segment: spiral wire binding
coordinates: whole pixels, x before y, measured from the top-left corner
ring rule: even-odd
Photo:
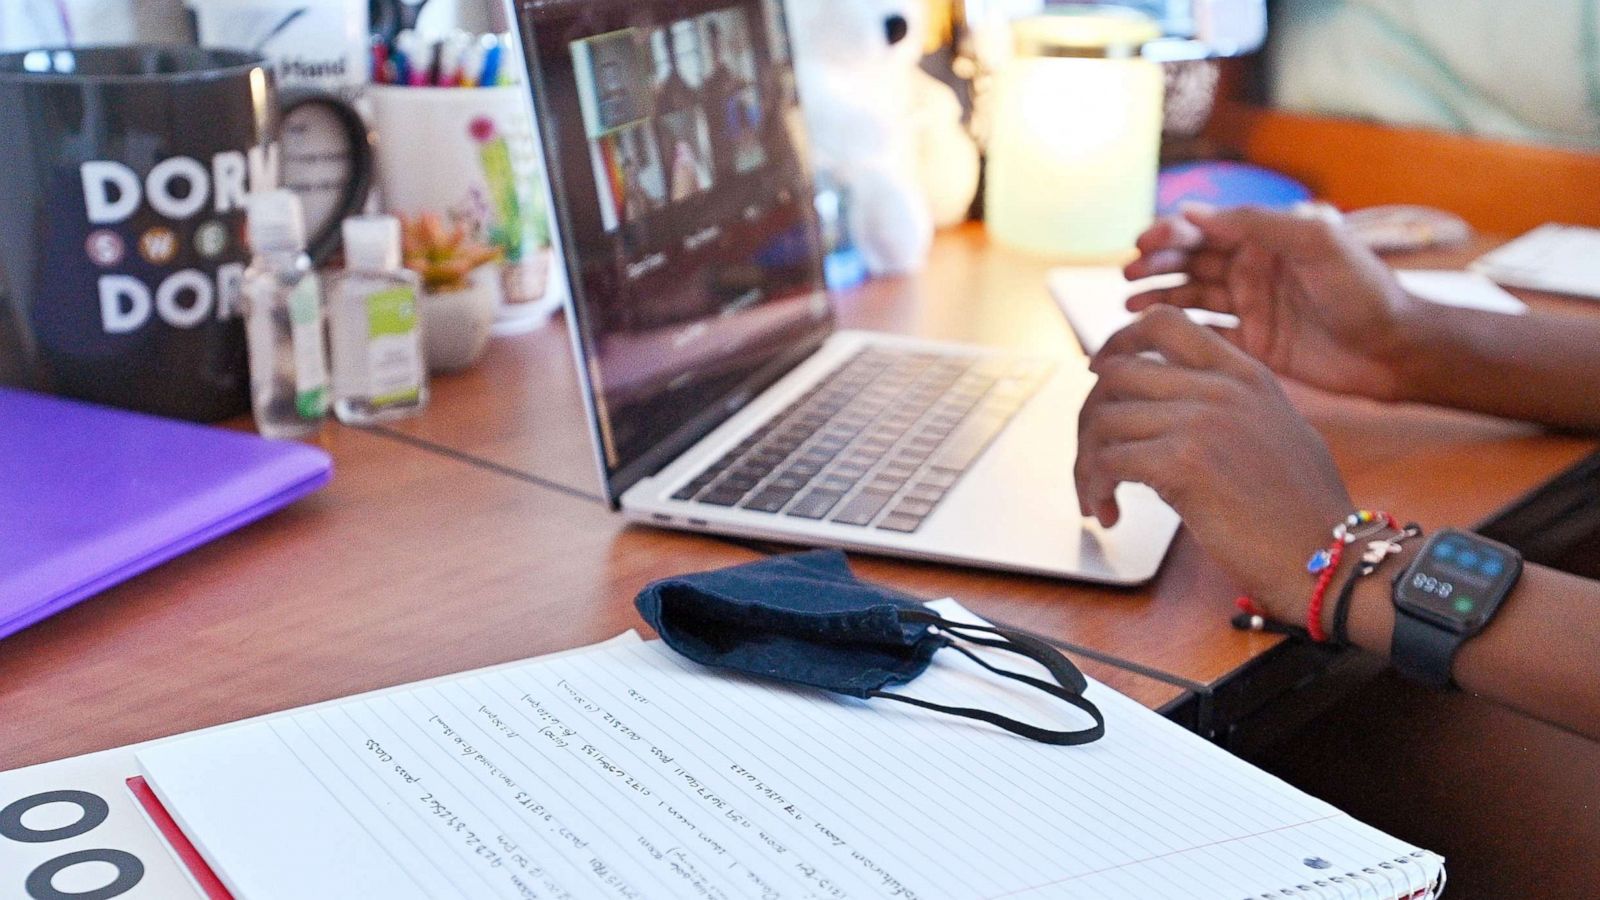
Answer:
[[[1243,900],[1272,900],[1283,897],[1348,898],[1347,888],[1355,891],[1355,900],[1364,900],[1368,889],[1376,900],[1433,900],[1442,896],[1448,877],[1443,867],[1431,882],[1422,861],[1437,857],[1426,851],[1414,851],[1409,855],[1395,858],[1357,872],[1353,871],[1270,893],[1248,897]],[[1414,880],[1412,866],[1421,874],[1421,882]],[[1382,878],[1382,888],[1377,880]]]

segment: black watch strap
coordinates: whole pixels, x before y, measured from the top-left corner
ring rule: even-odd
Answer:
[[[1404,675],[1436,689],[1443,689],[1453,686],[1452,673],[1453,659],[1465,639],[1462,635],[1424,620],[1401,609],[1397,609],[1391,648],[1391,663]]]

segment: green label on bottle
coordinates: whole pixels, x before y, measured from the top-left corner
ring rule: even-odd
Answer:
[[[418,314],[415,289],[411,287],[399,287],[373,293],[367,300],[368,334],[368,365],[371,395],[369,402],[377,408],[417,403],[421,393],[422,364],[418,342]]]
[[[287,301],[295,366],[295,405],[298,415],[305,419],[319,419],[326,415],[329,400],[328,381],[320,304],[319,282],[314,274],[308,274],[293,291]]]
[[[295,403],[297,413],[301,418],[313,420],[324,418],[328,405],[327,388],[318,388],[313,390],[296,392]]]
[[[416,302],[415,291],[408,287],[382,291],[372,294],[367,300],[369,335],[374,338],[387,335],[409,335],[417,328]]]

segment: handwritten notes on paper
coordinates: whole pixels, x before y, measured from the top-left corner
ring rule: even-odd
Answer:
[[[1313,856],[1356,867],[1412,850],[1287,787],[1097,684],[1090,689],[1111,720],[1106,741],[1073,749],[1033,744],[984,726],[887,703],[862,703],[713,673],[676,657],[658,643],[614,648],[395,691],[345,704],[319,707],[142,752],[139,759],[162,800],[240,900],[281,897],[774,898],[1200,895],[1195,881],[1244,897],[1305,878],[1302,860]],[[1050,715],[961,659],[941,657],[917,692],[1033,718]]]
[[[330,709],[314,710],[222,735],[210,749],[180,746],[155,750],[140,759],[165,800],[241,897],[334,894],[324,875],[330,868],[389,870],[363,890],[360,875],[337,887],[338,896],[655,897],[842,897],[880,886],[910,897],[887,861],[882,864],[761,774],[757,764],[707,759],[717,735],[658,707],[649,696],[669,683],[646,688],[610,683],[605,671],[581,665],[588,677],[582,688],[566,670],[502,673]],[[247,859],[263,857],[262,834],[236,832],[230,819],[256,818],[268,810],[293,843],[344,849],[305,858],[301,846],[282,858],[299,859],[302,868],[255,873]],[[341,831],[358,822],[371,844],[352,856],[345,840],[312,839],[321,830]],[[687,667],[652,646],[635,658],[684,679]],[[346,814],[327,817],[304,796],[330,796]]]

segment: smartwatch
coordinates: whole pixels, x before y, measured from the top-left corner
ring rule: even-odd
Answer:
[[[1390,660],[1402,674],[1438,689],[1452,686],[1452,662],[1461,645],[1481,632],[1493,618],[1522,573],[1522,556],[1510,547],[1468,532],[1449,529],[1434,533],[1411,564],[1394,582],[1393,599],[1396,614]]]

